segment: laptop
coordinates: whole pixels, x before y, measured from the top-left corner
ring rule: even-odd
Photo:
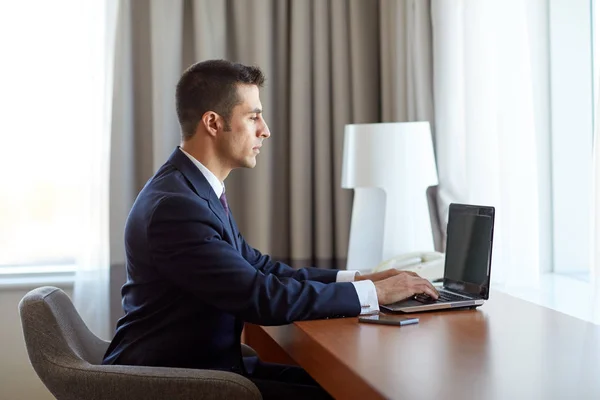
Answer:
[[[475,308],[483,304],[489,297],[490,278],[494,220],[495,211],[494,207],[451,203],[449,209],[449,213],[443,283],[438,289],[440,297],[436,300],[426,295],[420,294],[404,300],[390,304],[381,306],[382,310],[397,312],[409,313],[447,309],[468,308]]]

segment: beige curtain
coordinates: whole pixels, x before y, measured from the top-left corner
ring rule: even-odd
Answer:
[[[295,0],[168,0],[138,0],[122,2],[116,70],[111,179],[111,239],[113,264],[122,264],[124,258],[122,241],[124,221],[135,197],[146,181],[165,160],[179,142],[179,133],[174,104],[175,85],[182,71],[195,61],[218,58],[261,66],[268,81],[260,96],[272,134],[262,151],[256,169],[234,171],[225,183],[231,208],[242,232],[250,244],[264,252],[294,264],[344,268],[347,251],[352,193],[340,188],[343,134],[345,124],[398,121],[433,120],[431,36],[429,1],[415,0]]]

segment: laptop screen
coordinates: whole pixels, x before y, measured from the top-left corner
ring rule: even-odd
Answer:
[[[452,204],[450,210],[447,233],[447,240],[444,279],[444,284],[447,288],[479,296],[487,300],[489,287],[493,226],[493,208],[489,207],[465,206]]]

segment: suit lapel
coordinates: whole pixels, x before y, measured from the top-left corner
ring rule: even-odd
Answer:
[[[197,194],[208,202],[209,207],[221,222],[226,230],[233,239],[234,245],[237,250],[237,241],[232,226],[226,213],[216,194],[202,173],[185,154],[180,151],[178,146],[171,155],[168,161],[182,173],[190,183]]]
[[[240,251],[238,236],[239,232],[233,216],[230,211],[229,217],[230,225],[233,236],[234,242],[234,244],[237,250]]]

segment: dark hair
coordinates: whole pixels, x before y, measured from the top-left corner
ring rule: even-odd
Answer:
[[[263,74],[258,67],[244,65],[223,60],[209,60],[194,64],[185,71],[178,82],[176,90],[176,108],[182,136],[184,140],[192,137],[204,113],[208,111],[213,111],[225,118],[226,130],[230,130],[229,123],[233,109],[240,101],[237,95],[237,84],[263,85],[265,79]]]

